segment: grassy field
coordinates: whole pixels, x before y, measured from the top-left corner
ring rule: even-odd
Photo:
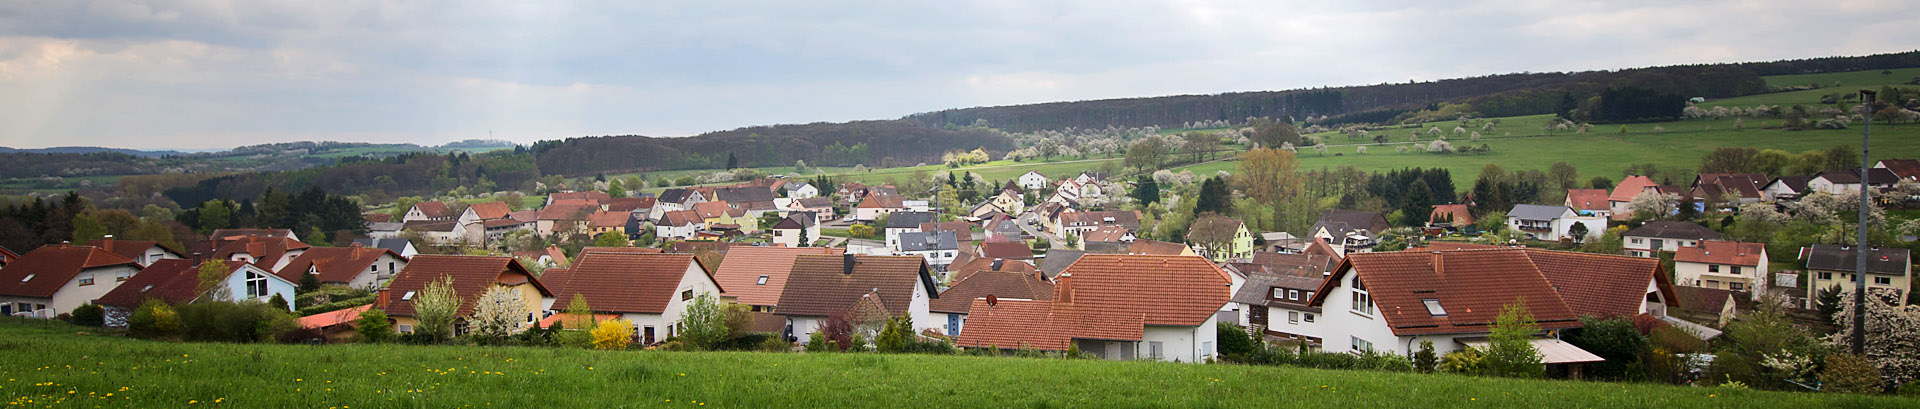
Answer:
[[[1784,407],[1913,407],[1917,401],[1903,398],[1746,391],[1653,385],[1520,380],[1245,366],[977,357],[850,354],[707,353],[640,351],[605,352],[511,347],[424,347],[389,345],[300,346],[166,343],[74,334],[79,328],[8,319],[0,322],[0,341],[11,353],[0,365],[0,395],[11,404],[28,407],[192,407],[196,406],[361,408],[538,407],[893,407],[920,405],[939,407],[1263,407],[1286,406],[1347,407],[1634,407],[1662,408],[1779,406]]]

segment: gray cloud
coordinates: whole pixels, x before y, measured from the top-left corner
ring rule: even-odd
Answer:
[[[1365,84],[1525,71],[1556,71],[1889,52],[1911,49],[1920,32],[1920,5],[1896,1],[1797,2],[1780,0],[1551,2],[1504,0],[1461,2],[1087,1],[883,2],[860,4],[779,1],[709,2],[337,1],[323,2],[115,1],[0,1],[0,113],[0,145],[27,147],[82,144],[154,148],[208,148],[291,140],[398,141],[432,143],[494,135],[520,141],[606,134],[681,135],[760,124],[887,118],[942,108],[1084,99]]]

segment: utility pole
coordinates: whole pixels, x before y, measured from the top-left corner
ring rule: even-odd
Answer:
[[[1853,354],[1864,355],[1865,337],[1865,299],[1868,256],[1868,217],[1870,209],[1869,199],[1871,186],[1868,170],[1871,165],[1870,156],[1871,102],[1875,99],[1876,91],[1865,89],[1861,89],[1864,122],[1861,164],[1859,176],[1861,183],[1860,188],[1857,233],[1856,253],[1853,330]]]

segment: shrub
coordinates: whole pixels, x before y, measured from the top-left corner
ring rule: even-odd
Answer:
[[[1481,372],[1484,356],[1477,348],[1467,347],[1466,348],[1445,354],[1442,358],[1439,367],[1443,371],[1451,373],[1468,374],[1477,374]]]
[[[1355,369],[1361,369],[1390,372],[1412,372],[1416,369],[1412,361],[1402,355],[1391,353],[1379,353],[1368,349],[1360,355]]]
[[[319,328],[295,328],[279,334],[278,341],[282,343],[293,344],[310,342],[316,340],[324,340],[326,337],[326,333]]]
[[[1844,393],[1878,393],[1882,391],[1882,381],[1880,371],[1869,363],[1865,358],[1857,355],[1844,354],[1829,355],[1826,359],[1825,369],[1819,374],[1825,391]]]
[[[1226,357],[1238,357],[1245,356],[1253,352],[1255,348],[1254,342],[1247,332],[1239,327],[1228,323],[1218,323],[1216,327],[1216,335],[1220,353]]]
[[[784,341],[776,334],[760,332],[747,332],[724,340],[708,349],[713,350],[736,351],[749,351],[760,350],[768,340],[775,340]]]
[[[1438,359],[1433,345],[1431,341],[1422,339],[1419,351],[1415,355],[1413,361],[1413,365],[1416,370],[1423,373],[1432,373],[1438,368]]]
[[[903,315],[889,319],[886,325],[876,337],[875,341],[876,351],[884,353],[901,353],[908,352],[915,342],[915,335],[913,334],[911,317]]]
[[[702,294],[697,296],[687,305],[682,320],[684,328],[679,334],[680,339],[692,347],[700,349],[712,349],[728,337],[729,329],[726,322],[726,306],[721,304],[713,294]]]
[[[1582,327],[1575,336],[1567,339],[1572,345],[1591,352],[1605,359],[1606,361],[1589,364],[1586,369],[1586,374],[1599,379],[1625,379],[1637,372],[1639,351],[1649,347],[1648,340],[1642,335],[1631,319],[1622,317],[1601,319],[1589,316],[1581,318]]]
[[[306,316],[335,311],[370,304],[377,300],[377,296],[373,295],[369,295],[361,297],[346,299],[319,304],[301,308],[296,313],[302,316]]]
[[[279,293],[275,293],[267,302],[268,305],[279,310],[290,311],[293,310],[287,300]]]
[[[809,341],[805,347],[805,352],[813,353],[838,352],[829,348],[829,341],[826,335],[823,331],[816,331],[809,335]]]
[[[362,312],[354,321],[356,331],[362,342],[376,343],[388,340],[393,336],[392,325],[387,314],[381,310],[371,308]]]
[[[591,331],[593,348],[604,350],[622,350],[628,348],[632,341],[634,331],[631,323],[623,318],[600,323]]]
[[[281,334],[298,328],[295,317],[289,312],[275,309],[263,302],[202,302],[182,306],[177,309],[184,338],[191,341],[214,342],[257,342],[278,340]]]
[[[1531,339],[1539,329],[1532,316],[1525,306],[1524,298],[1517,298],[1514,302],[1504,306],[1491,329],[1491,342],[1484,355],[1483,368],[1490,374],[1510,377],[1535,378],[1543,375],[1544,367],[1540,356],[1531,343]]]
[[[131,316],[128,321],[129,332],[137,338],[155,339],[171,338],[176,336],[181,326],[180,316],[170,305],[156,299],[149,299],[138,308]]]
[[[1309,351],[1298,356],[1297,362],[1299,366],[1322,369],[1354,369],[1360,366],[1360,357],[1352,354],[1331,352]]]
[[[95,304],[85,304],[74,309],[71,313],[70,317],[73,324],[84,326],[98,327],[104,325],[105,315],[104,308]]]
[[[775,334],[768,334],[773,336],[766,337],[759,345],[760,350],[766,352],[791,352],[793,348],[793,343],[787,341],[782,337]]]

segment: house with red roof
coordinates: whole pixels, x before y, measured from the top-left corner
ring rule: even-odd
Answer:
[[[571,309],[573,300],[577,297],[584,299],[590,311],[597,314],[614,314],[630,322],[639,341],[648,346],[676,335],[687,307],[696,296],[711,296],[717,299],[722,293],[722,288],[715,281],[706,265],[691,254],[656,253],[648,254],[613,252],[585,252],[567,269],[543,276],[547,285],[554,290],[548,310],[559,311]]]
[[[882,215],[898,212],[908,211],[904,197],[894,194],[886,194],[879,192],[873,192],[862,197],[854,207],[853,213],[856,221],[869,222],[876,220]]]
[[[961,347],[1010,349],[1029,348],[1046,351],[1065,351],[1071,347],[1104,359],[1204,362],[1217,356],[1215,323],[1218,311],[1225,307],[1232,294],[1230,274],[1202,256],[1165,256],[1085,254],[1055,278],[1051,300],[974,297],[957,342]]]
[[[204,263],[183,259],[165,259],[148,266],[94,302],[107,309],[107,326],[123,327],[132,312],[149,299],[155,299],[174,305],[178,305],[201,300],[209,295],[216,297],[215,301],[268,301],[278,295],[291,311],[298,285],[252,264],[236,263],[226,265],[227,274],[220,282],[218,290],[204,294],[200,293],[201,278],[199,270]]]
[[[1028,267],[1025,271],[1002,271],[980,270],[955,279],[954,284],[941,292],[939,297],[929,302],[930,315],[938,333],[951,337],[960,335],[963,331],[967,315],[970,311],[974,300],[987,297],[1029,300],[1051,300],[1053,295],[1054,284],[1044,276]],[[1024,265],[1025,263],[1004,261],[1000,264]]]
[[[448,221],[453,220],[459,215],[455,213],[448,204],[438,201],[425,201],[414,204],[405,214],[402,218],[402,222],[425,221]]]
[[[1873,167],[1887,169],[1896,175],[1899,179],[1907,181],[1920,181],[1920,159],[1885,159],[1877,161]]]
[[[19,257],[0,269],[0,316],[22,316],[40,318],[51,318],[59,314],[70,313],[74,308],[93,302],[136,274],[140,268],[136,261],[93,246],[78,246],[63,244],[42,246]]]
[[[406,267],[408,260],[397,252],[384,248],[363,246],[357,243],[344,247],[312,247],[295,257],[275,273],[280,278],[297,283],[303,280],[303,275],[312,275],[321,284],[336,284],[365,289],[376,289]]]
[[[1443,204],[1434,206],[1429,216],[1428,227],[1445,228],[1464,226],[1472,226],[1474,219],[1467,204]]]
[[[287,237],[257,236],[241,236],[227,241],[213,252],[211,259],[226,260],[230,262],[252,263],[268,271],[278,271],[312,246]]]
[[[663,213],[661,218],[657,220],[654,226],[657,239],[688,239],[693,237],[698,231],[706,229],[705,219],[701,218],[699,213],[694,210],[676,210]]]
[[[1569,189],[1563,205],[1574,210],[1578,214],[1582,216],[1595,216],[1605,218],[1610,218],[1612,214],[1608,191],[1604,189]]]
[[[1662,186],[1646,176],[1632,175],[1625,178],[1617,185],[1607,199],[1610,212],[1609,216],[1612,220],[1621,221],[1631,219],[1635,210],[1631,202],[1633,198],[1645,192],[1668,193],[1678,193],[1664,191]]]
[[[1677,305],[1670,281],[1657,260],[1624,256],[1514,248],[1468,250],[1352,253],[1321,285],[1307,306],[1323,309],[1320,326],[1324,350],[1334,352],[1372,351],[1405,355],[1417,351],[1423,341],[1431,341],[1439,354],[1483,344],[1493,322],[1506,304],[1523,304],[1547,334],[1580,326],[1579,317],[1587,314],[1599,317],[1649,315],[1665,316],[1667,307]],[[1549,336],[1533,341],[1549,365],[1591,362],[1596,357]]]
[[[498,223],[488,224],[491,222],[511,220],[512,210],[506,202],[500,201],[477,203],[468,206],[456,219],[460,235],[470,244],[482,244],[491,232],[489,226],[496,227],[504,226],[504,223]]]
[[[0,268],[2,268],[9,263],[21,256],[19,254],[0,246]]]
[[[459,302],[455,312],[454,336],[464,335],[468,327],[465,322],[472,314],[478,299],[492,288],[497,286],[509,288],[519,292],[528,312],[524,325],[531,325],[537,322],[545,305],[553,293],[514,258],[503,256],[420,255],[411,259],[409,265],[393,278],[387,288],[379,290],[375,303],[376,307],[386,312],[395,323],[395,331],[402,333],[413,333],[419,322],[413,303],[430,283],[449,280]]]
[[[90,241],[87,245],[101,248],[108,251],[133,260],[142,267],[147,266],[162,259],[184,259],[186,255],[157,241],[123,240],[109,238]]]
[[[1750,292],[1752,299],[1758,299],[1768,286],[1768,258],[1764,243],[1748,243],[1714,240],[1702,240],[1695,246],[1677,248],[1674,255],[1675,285]]]
[[[753,312],[773,312],[777,309],[795,259],[802,255],[838,256],[845,253],[843,248],[821,248],[741,246],[730,250],[728,255],[715,270],[714,279],[725,291],[720,295],[739,304],[748,305]]]

